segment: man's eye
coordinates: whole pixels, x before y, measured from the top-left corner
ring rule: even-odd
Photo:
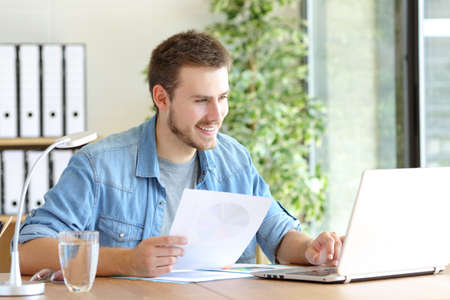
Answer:
[[[196,102],[201,103],[201,102],[205,102],[208,100],[206,99],[197,99]]]
[[[222,100],[227,100],[228,98],[228,96],[226,95],[222,96],[219,98]]]

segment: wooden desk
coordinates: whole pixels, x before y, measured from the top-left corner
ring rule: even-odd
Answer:
[[[412,277],[370,281],[346,284],[330,284],[310,283],[294,281],[284,281],[263,279],[228,280],[213,282],[207,282],[198,284],[228,298],[226,299],[256,299],[260,300],[269,299],[274,300],[291,299],[326,300],[324,299],[345,300],[351,299],[378,300],[387,300],[394,299],[399,300],[406,299],[411,300],[450,299],[450,266],[448,266],[444,274]]]
[[[192,284],[176,284],[106,278],[97,278],[90,293],[76,294],[69,293],[64,285],[50,283],[46,285],[46,294],[27,298],[23,297],[4,297],[0,299],[31,299],[35,300],[54,299],[84,299],[88,300],[105,299],[109,300],[118,299],[175,299],[179,300],[188,299],[267,299],[275,300],[290,299],[319,299],[323,300],[330,299],[340,300],[347,299],[374,299],[378,300],[401,299],[415,300],[424,299],[450,299],[450,266],[443,274],[383,280],[346,284],[326,284],[271,280],[253,278],[249,279],[226,280]],[[7,274],[0,274],[0,280],[7,280]]]
[[[0,300],[8,299],[11,300],[28,299],[33,300],[44,300],[48,299],[55,300],[68,300],[72,299],[81,300],[112,300],[119,299],[123,300],[134,299],[175,299],[179,300],[188,299],[221,299],[216,293],[196,284],[184,284],[186,285],[152,282],[98,277],[95,280],[94,285],[91,291],[87,293],[83,293],[75,294],[68,291],[64,284],[46,283],[45,295],[40,295],[29,297],[0,297]],[[7,280],[9,274],[0,274],[1,280]]]

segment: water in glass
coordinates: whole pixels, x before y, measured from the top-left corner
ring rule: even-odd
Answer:
[[[93,234],[96,233],[96,238],[91,236],[89,237],[87,232],[71,232],[69,233],[60,233],[59,240],[59,257],[62,271],[64,276],[64,280],[67,287],[71,292],[85,292],[90,290],[94,282],[96,274],[99,248],[98,237],[98,232],[89,232]]]

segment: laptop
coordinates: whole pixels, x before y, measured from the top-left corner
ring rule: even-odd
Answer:
[[[444,270],[450,259],[450,167],[441,167],[437,168],[424,168],[368,170],[363,173],[347,230],[346,237],[338,266],[334,268],[322,266],[302,267],[251,273],[256,276],[263,278],[296,280],[329,283],[346,283],[367,280],[429,274],[436,274]]]

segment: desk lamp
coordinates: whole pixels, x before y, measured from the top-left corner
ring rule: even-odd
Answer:
[[[27,176],[21,191],[19,204],[19,208],[16,221],[11,252],[11,264],[9,281],[0,282],[0,296],[23,296],[43,294],[45,290],[45,283],[39,282],[22,282],[19,264],[19,259],[18,246],[20,225],[24,207],[25,198],[32,175],[35,168],[38,163],[55,148],[64,149],[79,147],[96,139],[98,135],[94,132],[82,132],[65,136],[58,139],[43,152],[34,163],[30,171]]]

